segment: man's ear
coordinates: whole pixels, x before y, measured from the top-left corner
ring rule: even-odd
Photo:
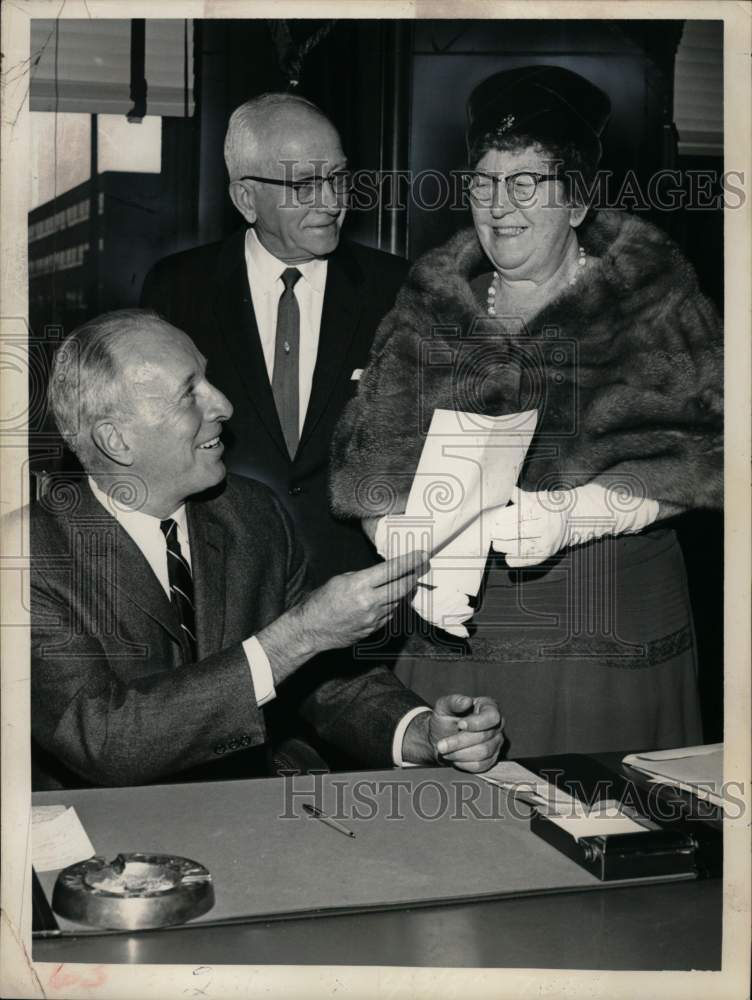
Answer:
[[[234,206],[249,224],[254,224],[256,220],[257,216],[255,204],[255,194],[251,185],[247,185],[239,180],[235,180],[230,183],[228,191]]]
[[[120,429],[110,420],[102,420],[93,427],[91,433],[92,438],[98,450],[110,460],[122,466],[129,466],[133,464],[134,458],[132,450],[123,436]]]

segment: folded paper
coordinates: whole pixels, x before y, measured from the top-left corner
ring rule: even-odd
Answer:
[[[692,793],[700,798],[706,799],[720,807],[724,807],[723,762],[723,744],[719,743],[634,754],[625,757],[623,763],[650,778],[653,783],[671,785]]]
[[[96,853],[83,827],[74,807],[67,807],[63,805],[49,805],[32,807],[32,864],[38,872],[58,870],[92,857]]]
[[[485,509],[507,504],[511,497],[537,423],[537,410],[494,417],[460,411],[435,409],[410,491],[404,515],[386,518],[388,555],[395,555],[409,546],[431,552],[430,569],[420,582],[422,587],[433,587],[450,595],[461,594],[473,597],[478,593],[491,543],[481,515]],[[419,592],[413,604],[418,614],[438,624],[429,594]],[[451,619],[445,623],[450,631],[454,630]],[[446,602],[436,600],[437,607]]]

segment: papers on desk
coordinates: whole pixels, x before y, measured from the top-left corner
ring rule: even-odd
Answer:
[[[32,806],[32,864],[37,871],[54,871],[90,858],[96,853],[77,815],[75,808],[62,805]]]
[[[584,837],[601,836],[625,833],[644,833],[648,827],[638,821],[616,802],[609,800],[585,803],[513,761],[501,761],[488,771],[479,776],[488,782],[498,785],[545,816],[577,841]]]
[[[719,743],[635,754],[631,754],[624,758],[623,763],[649,777],[652,783],[671,785],[690,792],[700,798],[707,799],[719,808],[724,808],[723,773],[723,744]]]
[[[558,787],[513,761],[500,761],[489,770],[479,775],[485,781],[497,785],[533,807],[543,809],[549,814],[568,816],[583,814],[585,810],[584,804]]]
[[[642,833],[646,832],[647,827],[630,816],[615,802],[604,801],[596,804],[589,811],[577,816],[567,816],[549,815],[550,821],[570,835],[577,841],[585,837],[602,836],[630,833]]]
[[[723,775],[723,743],[627,755],[622,763],[645,775],[655,784],[667,784],[690,792],[722,808],[724,804]],[[502,761],[480,776],[486,781],[498,785],[539,810],[545,810],[547,815],[569,816],[588,815],[585,804],[513,761]]]

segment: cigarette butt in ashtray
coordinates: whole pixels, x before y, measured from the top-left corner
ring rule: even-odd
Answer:
[[[122,853],[110,862],[98,856],[65,868],[58,876],[53,893],[52,907],[61,916],[71,921],[109,929],[139,930],[180,924],[206,913],[214,904],[214,892],[211,874],[203,865],[189,859],[176,856],[139,853]]]

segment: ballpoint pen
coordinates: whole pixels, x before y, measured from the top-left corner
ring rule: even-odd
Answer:
[[[326,816],[318,807],[303,803],[303,809],[310,815],[319,820],[326,825],[351,838],[357,837],[353,831],[349,830],[332,817]]]

